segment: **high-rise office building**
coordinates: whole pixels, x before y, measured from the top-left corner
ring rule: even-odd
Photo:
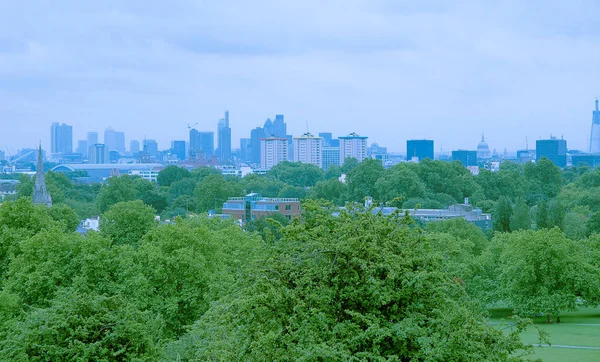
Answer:
[[[272,124],[273,135],[276,137],[285,137],[287,134],[287,128],[286,124],[284,120],[284,115],[279,114],[275,116],[275,119]]]
[[[322,138],[323,142],[323,147],[332,147],[331,144],[331,142],[333,138],[332,133],[328,132],[322,132],[317,135]]]
[[[130,143],[130,153],[133,155],[140,152],[140,145],[139,141],[135,140],[131,140]]]
[[[98,143],[98,133],[96,132],[87,132],[87,141],[88,147],[92,146]]]
[[[65,155],[73,153],[73,143],[72,126],[65,124],[59,124],[58,122],[54,122],[51,126],[51,153]]]
[[[335,165],[339,166],[340,164],[340,151],[339,147],[323,147],[322,152],[322,169],[327,170],[330,166]]]
[[[178,160],[185,160],[186,158],[186,142],[182,140],[175,140],[177,141],[172,141],[171,148],[171,153],[175,155],[176,156]]]
[[[5,154],[1,149],[0,152],[0,161],[5,161]]]
[[[589,153],[600,153],[600,117],[599,102],[597,98],[595,101],[595,110],[593,111],[592,124],[590,142]]]
[[[218,124],[217,141],[218,153],[217,155],[221,162],[228,161],[231,157],[231,129],[229,126],[229,112],[225,110],[225,117],[219,120]]]
[[[261,168],[268,170],[280,162],[288,160],[288,139],[286,138],[269,137],[261,139],[261,153],[260,151],[261,159]]]
[[[546,157],[552,161],[556,166],[561,167],[566,167],[567,159],[567,144],[566,140],[562,139],[557,139],[552,137],[549,139],[536,141],[536,162],[538,162],[542,157]]]
[[[211,159],[215,152],[214,147],[214,132],[200,132],[195,129],[190,129],[190,158],[202,158],[207,160]]]
[[[110,127],[105,130],[104,135],[104,144],[108,152],[115,150],[116,150],[117,141],[116,138],[116,131],[112,128]]]
[[[476,166],[477,166],[477,151],[465,150],[455,150],[457,151],[452,151],[452,160],[455,161],[460,161],[465,167]]]
[[[77,144],[76,153],[78,153],[82,155],[83,157],[87,157],[88,153],[88,145],[87,140],[78,140]]]
[[[145,139],[143,142],[143,150],[144,154],[148,157],[158,157],[159,152],[158,151],[158,145],[156,141],[157,140],[149,139]]]
[[[125,145],[125,137],[124,132],[115,132],[115,150],[121,154],[125,154],[126,150]]]
[[[320,169],[322,166],[322,137],[317,137],[307,132],[301,136],[293,138],[293,142],[294,154],[293,158],[294,162],[298,162],[317,165]]]
[[[434,140],[407,140],[407,160],[411,160],[415,157],[419,162],[427,158],[434,160]]]
[[[240,157],[242,162],[250,162],[251,158],[251,139],[249,138],[241,138],[240,141]]]
[[[90,147],[89,163],[92,164],[103,164],[108,163],[108,151],[105,146],[106,145],[102,144],[96,143]]]
[[[338,137],[340,144],[340,165],[342,165],[347,157],[356,158],[360,162],[364,160],[367,156],[367,141],[368,137],[360,136],[354,132],[346,136],[342,137]]]
[[[261,139],[267,137],[264,131],[264,128],[258,127],[251,131],[251,147],[250,162],[257,164],[261,164]]]

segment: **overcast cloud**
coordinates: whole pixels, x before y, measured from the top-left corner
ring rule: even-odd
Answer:
[[[208,1],[177,0],[165,1],[7,1],[0,1],[0,150],[34,146],[40,138],[48,148],[51,122],[63,122],[73,125],[75,142],[91,130],[101,133],[109,126],[126,133],[127,145],[131,139],[157,139],[160,148],[167,148],[171,139],[187,139],[187,124],[199,122],[199,129],[216,131],[217,122],[225,109],[229,109],[234,148],[239,147],[239,137],[248,137],[251,129],[280,113],[285,115],[289,133],[297,135],[306,131],[306,121],[312,133],[329,131],[338,136],[356,132],[394,151],[405,151],[406,138],[434,138],[437,150],[474,149],[483,132],[491,148],[515,150],[542,137],[565,135],[570,149],[584,149],[589,134],[594,97],[600,95],[600,6],[597,1],[400,1],[396,0]]]

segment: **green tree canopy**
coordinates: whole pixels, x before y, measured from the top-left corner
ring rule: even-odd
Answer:
[[[137,245],[141,239],[155,224],[155,210],[151,207],[146,205],[140,200],[135,201],[121,202],[110,207],[108,211],[103,214],[100,219],[100,230],[102,234],[109,238],[116,244],[120,244]]]
[[[157,179],[157,183],[161,186],[171,186],[174,182],[179,181],[185,178],[191,177],[191,173],[187,169],[174,165],[170,165],[163,169],[158,173]]]

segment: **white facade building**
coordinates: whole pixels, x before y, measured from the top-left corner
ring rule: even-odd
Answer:
[[[306,133],[301,136],[293,138],[294,156],[294,162],[298,162],[317,165],[320,168],[322,168],[322,141],[323,141],[321,137],[316,137],[309,133]]]
[[[338,137],[340,141],[340,165],[344,165],[343,164],[346,158],[350,157],[355,158],[360,162],[367,157],[367,141],[368,137],[359,136],[357,133],[352,133],[347,136],[343,137]]]
[[[288,160],[288,138],[283,138],[272,137],[268,138],[263,138],[260,140],[261,144],[261,168],[268,170],[280,162]]]

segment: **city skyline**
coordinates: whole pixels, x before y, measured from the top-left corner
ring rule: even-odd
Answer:
[[[587,150],[590,126],[590,109],[599,91],[600,30],[596,18],[600,5],[594,2],[529,1],[507,4],[435,1],[424,4],[399,4],[395,1],[291,2],[283,6],[271,1],[220,3],[157,2],[125,3],[111,0],[97,4],[68,1],[34,6],[11,2],[2,5],[0,29],[7,36],[0,40],[0,118],[5,128],[0,135],[0,148],[33,147],[41,138],[44,148],[50,148],[45,126],[53,122],[72,124],[75,140],[83,140],[87,131],[114,126],[133,139],[151,138],[167,148],[171,140],[185,139],[188,124],[199,122],[199,130],[216,131],[214,125],[224,108],[232,113],[232,146],[273,113],[285,114],[291,136],[309,131],[315,134],[325,130],[339,136],[355,131],[395,152],[404,150],[406,139],[436,139],[436,151],[475,147],[483,132],[491,148],[515,150],[524,147],[524,141],[563,135],[574,149]]]

